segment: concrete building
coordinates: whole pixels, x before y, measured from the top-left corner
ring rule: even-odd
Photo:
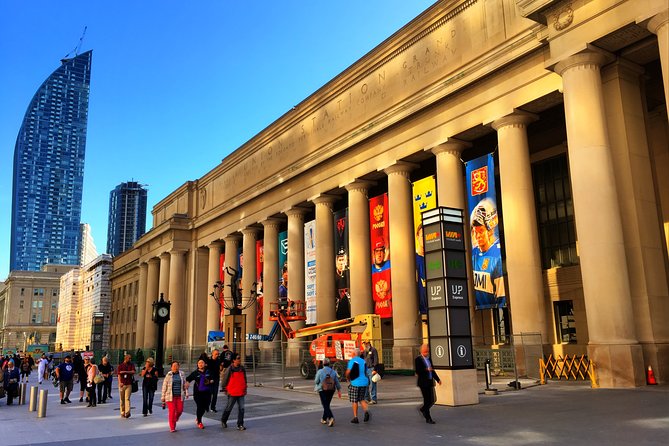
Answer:
[[[30,344],[48,344],[52,346],[55,342],[59,299],[60,277],[75,267],[70,265],[45,265],[41,271],[12,271],[4,283],[4,290],[0,291],[0,308],[3,312],[0,316],[0,344],[3,350],[22,351]]]
[[[80,244],[79,265],[86,265],[98,257],[98,253],[92,235],[90,224],[86,223],[82,223],[80,226]]]
[[[96,350],[105,351],[109,349],[111,314],[111,285],[112,259],[110,255],[104,253],[82,267],[71,270],[61,278],[60,285],[61,300],[58,310],[58,323],[55,343],[61,350]]]
[[[666,1],[443,0],[433,6],[231,154],[201,178],[187,182],[153,207],[153,228],[114,261],[113,291],[137,302],[137,323],[116,334],[142,347],[155,346],[155,326],[150,319],[151,305],[162,292],[172,305],[172,317],[166,328],[167,347],[183,344],[203,345],[208,330],[217,329],[219,306],[208,296],[220,274],[219,260],[224,253],[227,266],[237,267],[239,246],[244,248],[242,289],[249,290],[256,276],[255,241],[264,242],[262,334],[269,331],[268,304],[277,300],[280,273],[278,234],[286,229],[288,252],[288,295],[295,300],[304,299],[304,223],[316,219],[316,316],[318,324],[335,319],[333,212],[348,208],[350,259],[350,304],[353,315],[374,311],[370,267],[370,198],[387,192],[389,216],[389,249],[392,254],[392,317],[384,319],[383,332],[394,367],[409,369],[423,331],[418,308],[411,182],[433,174],[436,178],[438,205],[466,209],[464,162],[495,151],[500,223],[503,227],[504,259],[509,307],[503,311],[470,309],[475,341],[504,344],[508,334],[535,334],[544,352],[586,354],[596,363],[601,387],[642,386],[646,367],[651,364],[661,382],[669,379],[669,298],[667,274],[669,233],[669,182],[664,172],[669,164],[667,105],[669,94],[669,26]],[[246,309],[246,332],[254,332],[255,308]]]

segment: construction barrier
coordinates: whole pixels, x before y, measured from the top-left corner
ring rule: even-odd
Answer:
[[[575,355],[571,356],[567,355],[554,358],[551,353],[545,361],[542,357],[539,361],[540,373],[540,380],[541,384],[546,384],[546,379],[567,380],[590,380],[592,389],[599,387],[596,380],[595,364],[584,355],[579,356]]]

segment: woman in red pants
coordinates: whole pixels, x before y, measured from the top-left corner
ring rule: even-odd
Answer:
[[[170,431],[175,433],[176,429],[176,424],[183,411],[183,402],[188,396],[187,385],[184,373],[179,370],[180,365],[178,361],[174,361],[171,365],[171,371],[166,374],[162,387],[161,401],[167,405],[169,411],[168,416]]]

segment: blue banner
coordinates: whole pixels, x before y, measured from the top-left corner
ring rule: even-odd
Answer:
[[[506,306],[506,297],[501,250],[501,243],[499,239],[499,221],[496,200],[496,193],[494,173],[494,162],[492,154],[472,160],[466,164],[466,171],[468,194],[468,208],[470,215],[470,227],[471,231],[473,282],[476,300],[476,309],[500,308]]]

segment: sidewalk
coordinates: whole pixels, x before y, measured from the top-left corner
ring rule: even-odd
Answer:
[[[332,404],[337,422],[333,429],[320,425],[321,407],[315,392],[265,387],[250,387],[246,407],[246,432],[235,431],[236,409],[232,414],[227,431],[221,428],[219,419],[226,397],[219,393],[218,413],[206,413],[205,430],[196,429],[193,402],[189,399],[176,433],[168,433],[167,412],[160,409],[158,397],[153,408],[153,415],[145,418],[141,414],[141,392],[132,395],[133,410],[131,419],[121,419],[119,415],[117,390],[111,403],[92,408],[74,398],[72,404],[60,406],[57,391],[51,384],[41,386],[49,389],[49,404],[46,418],[38,419],[35,412],[28,412],[28,406],[6,406],[6,400],[0,400],[0,445],[63,444],[86,438],[97,446],[132,444],[143,442],[158,443],[162,446],[181,446],[195,442],[200,446],[225,442],[247,446],[275,444],[290,445],[334,444],[361,445],[380,444],[384,446],[416,444],[426,445],[509,445],[560,444],[654,445],[665,444],[669,434],[669,386],[656,386],[622,390],[590,389],[589,384],[558,382],[516,390],[503,388],[510,379],[494,384],[503,392],[495,396],[481,395],[479,405],[459,407],[434,406],[432,413],[437,425],[426,425],[416,410],[421,400],[413,377],[387,376],[379,385],[379,404],[370,406],[372,417],[370,423],[350,424],[351,410],[348,400],[335,398]]]

